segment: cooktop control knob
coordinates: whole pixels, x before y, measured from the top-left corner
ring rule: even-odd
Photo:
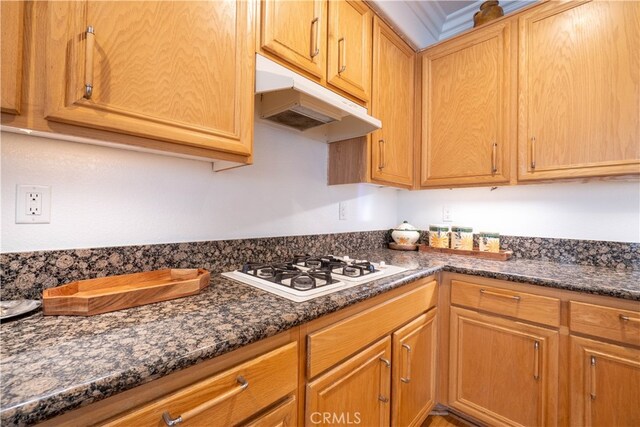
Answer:
[[[380,261],[379,264],[379,268],[385,268],[386,266],[386,265],[385,261]]]

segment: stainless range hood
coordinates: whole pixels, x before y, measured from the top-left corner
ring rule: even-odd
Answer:
[[[363,136],[381,127],[381,121],[369,115],[365,108],[276,63],[260,54],[256,54],[256,94],[260,95],[260,102],[257,106],[260,118],[289,127],[313,137],[332,142]]]

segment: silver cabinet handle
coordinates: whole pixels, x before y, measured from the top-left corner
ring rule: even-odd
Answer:
[[[539,356],[539,343],[538,341],[534,341],[534,378],[535,380],[539,380],[540,376],[539,367],[540,369]]]
[[[629,322],[640,322],[640,318],[635,318],[627,316],[620,314],[619,317],[622,321]]]
[[[492,146],[492,164],[491,173],[494,174],[497,172],[497,144],[495,141]]]
[[[347,68],[346,61],[345,38],[343,37],[338,40],[338,73],[340,74],[344,72]]]
[[[310,57],[313,58],[319,54],[319,18],[315,17],[311,23],[311,35],[312,39]]]
[[[480,293],[483,294],[500,297],[512,299],[516,301],[520,301],[521,297],[517,295],[511,295],[494,292],[485,290],[486,289],[480,289]]]
[[[95,34],[93,26],[88,26],[85,35],[86,35],[85,54],[85,83],[84,98],[90,99],[92,95],[93,85],[93,59],[95,40]]]
[[[384,363],[387,368],[390,368],[391,366],[391,362],[387,359],[382,357],[381,356],[379,360],[383,363]]]
[[[530,167],[532,170],[536,168],[535,148],[536,141],[536,137],[534,135],[532,138],[531,136],[530,152],[531,150],[530,157],[531,161],[530,163]]]
[[[380,170],[384,169],[385,165],[384,157],[385,151],[385,143],[384,139],[380,139],[378,142],[379,148],[379,162],[378,169]]]
[[[167,426],[175,426],[215,406],[247,389],[249,385],[248,381],[242,376],[237,376],[236,381],[239,386],[232,389],[196,407],[185,412],[176,418],[172,418],[168,411],[163,412],[162,419]]]
[[[391,368],[391,362],[387,359],[383,357],[378,358],[387,368]],[[384,396],[380,394],[379,393],[378,400],[384,403],[388,403],[389,402],[389,398]],[[383,376],[385,375],[385,371],[381,369],[381,375]],[[383,381],[381,381],[382,385]]]
[[[591,355],[590,360],[590,396],[592,400],[596,400],[596,357]]]
[[[406,356],[407,373],[405,377],[401,377],[400,380],[405,383],[410,383],[411,379],[411,358],[412,350],[410,346],[406,344],[402,344],[402,348],[406,350],[407,358]]]

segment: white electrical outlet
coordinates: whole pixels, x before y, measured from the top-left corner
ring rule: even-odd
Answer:
[[[346,202],[339,202],[339,220],[347,220],[347,206]]]
[[[51,209],[51,186],[29,185],[18,185],[16,196],[16,224],[25,224],[50,223]]]
[[[453,220],[453,216],[451,207],[447,206],[445,206],[443,207],[442,218],[443,222],[452,222]]]

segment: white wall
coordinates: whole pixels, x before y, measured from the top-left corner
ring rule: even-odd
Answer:
[[[373,230],[390,228],[397,224],[397,190],[366,185],[326,186],[327,144],[300,137],[266,125],[256,124],[254,165],[217,173],[212,172],[211,163],[2,132],[1,233],[0,250],[4,252],[209,240]],[[52,189],[51,224],[15,224],[15,197],[17,184],[51,185]],[[348,220],[338,221],[338,204],[341,200],[347,203]]]
[[[453,215],[453,224],[474,226],[474,231],[496,231],[507,235],[602,240],[629,242],[640,242],[640,186],[639,182],[619,182],[604,181],[584,183],[560,183],[501,187],[493,191],[488,188],[430,190],[418,192],[399,192],[398,219],[408,221],[415,226],[423,229],[434,223],[443,223],[442,211],[444,206],[449,206]]]
[[[256,124],[255,165],[213,174],[210,163],[1,132],[1,218],[0,251],[6,252],[225,239],[388,229],[405,219],[420,228],[442,221],[442,206],[451,206],[455,223],[512,235],[640,242],[640,188],[638,182],[615,182],[565,183],[504,187],[491,191],[485,188],[409,192],[366,185],[326,186],[327,148],[325,144],[260,124]],[[50,224],[15,224],[15,193],[17,184],[52,185],[52,218]],[[347,202],[349,220],[338,221],[338,204],[341,200]]]

